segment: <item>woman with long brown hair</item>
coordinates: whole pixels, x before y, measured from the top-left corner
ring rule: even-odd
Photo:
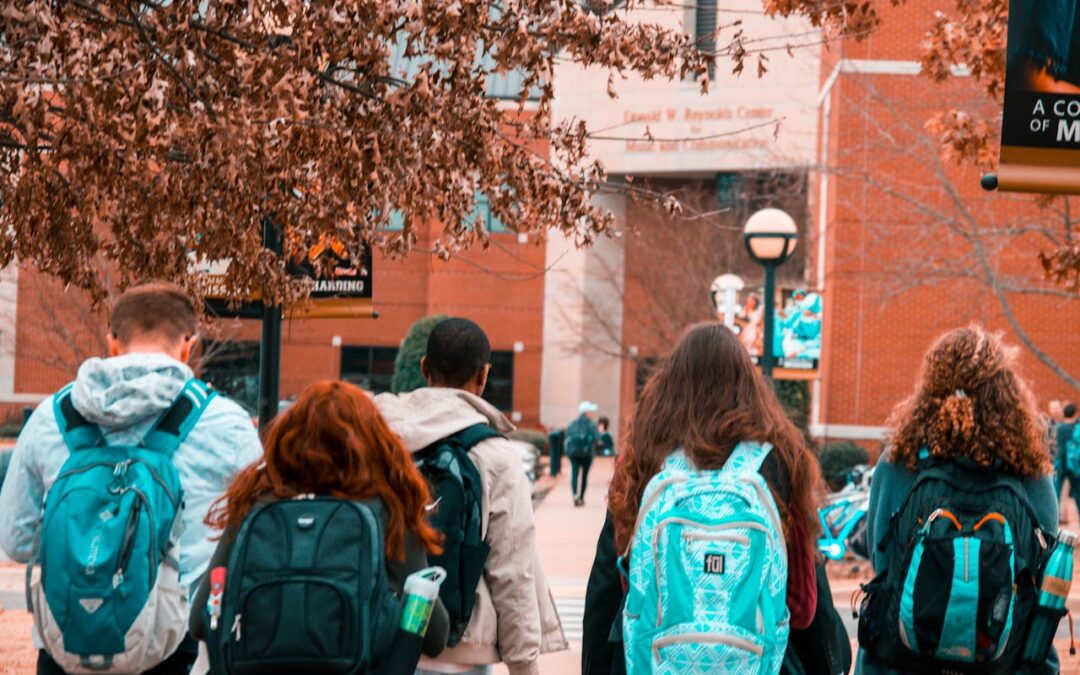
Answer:
[[[980,672],[1057,672],[1057,658],[1052,648],[1045,665],[1020,664],[1023,643],[1008,627],[1028,625],[1039,563],[1057,531],[1057,501],[1051,475],[1051,464],[1033,395],[1014,367],[1016,350],[1003,344],[1000,336],[973,325],[943,334],[928,351],[913,394],[895,408],[888,425],[892,430],[885,451],[875,467],[867,520],[867,537],[877,578],[866,587],[867,601],[863,604],[858,673],[905,673],[927,665],[981,667]],[[1016,570],[1004,557],[1000,583],[987,582],[997,570],[979,551],[1001,550],[1000,540],[1016,555]],[[962,612],[953,598],[978,593],[977,612]],[[986,607],[1008,608],[1009,624],[1002,629],[1002,619]],[[973,589],[962,589],[961,578],[983,579]],[[936,558],[943,542],[948,555]],[[904,612],[904,601],[919,610]],[[965,556],[951,554],[958,545]],[[986,603],[987,594],[999,593]]]
[[[347,501],[376,500],[380,506],[388,585],[400,595],[407,576],[427,566],[426,554],[440,552],[440,535],[426,520],[425,509],[430,499],[428,488],[398,436],[392,431],[368,394],[346,382],[321,382],[308,387],[289,409],[275,420],[265,439],[265,458],[241,471],[225,494],[212,507],[206,519],[208,525],[226,531],[209,568],[226,566],[238,528],[258,504],[271,501],[303,499],[308,496],[330,497]],[[449,628],[448,614],[440,602],[436,602],[423,644],[423,654],[435,656],[445,647]],[[192,607],[191,633],[197,640],[207,640],[206,612],[211,574],[203,577]]]
[[[609,496],[610,518],[607,527],[614,530],[614,549],[624,555],[633,543],[646,488],[674,456],[681,455],[697,472],[719,472],[734,454],[744,455],[747,447],[765,455],[758,474],[758,484],[767,485],[771,503],[779,510],[784,546],[777,554],[782,556],[786,548],[788,579],[776,581],[785,585],[791,628],[804,629],[813,621],[817,600],[816,557],[816,497],[821,476],[817,461],[802,434],[787,416],[768,382],[762,377],[736,336],[721,323],[706,323],[691,327],[645,385],[629,428],[629,434],[621,450]],[[605,654],[606,628],[611,622],[608,612],[602,609],[600,585],[608,586],[604,569],[611,565],[600,560],[611,547],[602,534],[586,604],[586,640],[583,668],[585,673],[620,672],[621,655]],[[784,585],[780,585],[780,603],[784,602]],[[780,616],[779,623],[786,626],[789,622]],[[735,571],[737,563],[733,561],[729,574]],[[693,596],[693,589],[682,590]]]

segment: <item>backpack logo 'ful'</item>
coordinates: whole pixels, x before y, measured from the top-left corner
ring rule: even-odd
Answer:
[[[721,575],[725,573],[725,556],[721,554],[710,553],[705,555],[704,562],[704,572],[707,574],[719,574]]]

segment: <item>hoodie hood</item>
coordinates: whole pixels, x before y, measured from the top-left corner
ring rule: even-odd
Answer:
[[[144,353],[130,353],[118,357],[89,359],[80,367],[72,392],[72,404],[90,422],[106,429],[121,429],[133,426],[168,409],[179,394],[186,382],[194,376],[190,367],[164,354]]]
[[[427,447],[433,443],[478,423],[485,423],[504,434],[514,430],[513,426],[501,412],[484,399],[459,389],[429,387],[398,395],[384,394],[375,397],[376,405],[393,430],[400,436],[411,453]]]

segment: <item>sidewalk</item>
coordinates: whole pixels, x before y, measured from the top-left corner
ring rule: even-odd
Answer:
[[[552,489],[536,511],[537,544],[543,569],[551,589],[570,644],[570,650],[541,656],[540,671],[545,675],[579,675],[581,666],[581,623],[587,581],[594,557],[597,539],[604,522],[606,507],[606,494],[613,472],[614,459],[597,457],[593,463],[586,492],[585,507],[575,507],[571,496],[569,462],[564,460],[561,473]],[[504,666],[496,666],[496,675],[504,675],[508,672]]]

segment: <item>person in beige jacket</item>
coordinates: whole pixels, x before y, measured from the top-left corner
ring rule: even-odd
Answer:
[[[437,661],[422,660],[417,673],[490,673],[490,664],[504,662],[512,675],[539,674],[539,654],[569,648],[548,586],[544,579],[537,555],[530,487],[518,453],[509,441],[497,436],[477,444],[469,453],[481,476],[483,499],[483,537],[491,549],[476,595],[476,603],[461,642],[443,652]],[[490,344],[482,329],[470,320],[454,318],[441,321],[430,334],[422,368],[429,387],[402,395],[382,394],[374,399],[381,412],[412,453],[475,424],[486,423],[503,434],[514,429],[504,415],[480,396],[485,388],[490,367]]]

